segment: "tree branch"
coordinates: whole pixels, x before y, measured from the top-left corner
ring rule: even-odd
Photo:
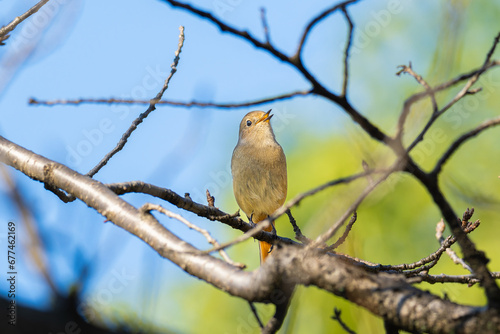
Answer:
[[[400,118],[400,123],[402,117],[405,118],[409,111],[411,105],[421,99],[429,95],[433,96],[437,92],[444,90],[453,86],[464,80],[469,80],[456,96],[441,109],[436,111],[435,109],[427,123],[420,133],[408,147],[406,152],[410,152],[423,138],[432,125],[439,117],[456,103],[468,94],[473,84],[478,80],[480,76],[488,70],[500,64],[500,61],[492,61],[491,59],[500,39],[500,31],[495,38],[493,44],[488,52],[485,60],[480,68],[469,73],[465,74],[438,86],[433,89],[427,89],[427,86],[425,92],[419,93],[412,96],[405,101],[403,111]]]
[[[454,141],[447,150],[441,157],[435,166],[431,173],[431,175],[435,176],[441,172],[443,166],[447,161],[453,154],[463,143],[479,134],[488,128],[496,126],[500,124],[500,116],[493,119],[487,120],[489,121],[484,122],[474,129],[464,134]]]
[[[46,106],[63,105],[95,104],[147,104],[166,105],[176,107],[198,107],[209,108],[213,107],[218,108],[245,108],[251,106],[255,106],[288,99],[298,96],[306,96],[313,93],[311,90],[301,90],[267,98],[245,102],[237,103],[222,103],[200,102],[195,101],[187,102],[154,99],[150,100],[119,99],[113,98],[92,99],[92,98],[87,99],[83,98],[74,100],[53,100],[49,101],[39,100],[32,98],[29,99],[28,103],[34,105],[42,105]]]
[[[487,298],[489,307],[500,309],[500,290],[499,288],[487,267],[489,260],[483,252],[478,250],[473,242],[468,237],[464,230],[462,228],[461,223],[454,212],[452,208],[440,190],[436,179],[430,181],[425,179],[424,183],[437,206],[438,206],[444,218],[447,222],[452,232],[461,248],[465,260],[473,270],[475,275],[480,279]],[[419,179],[422,175],[418,175]]]
[[[42,0],[32,7],[27,11],[23,14],[17,17],[7,25],[0,28],[0,45],[5,45],[5,40],[6,40],[10,37],[9,34],[12,31],[22,22],[32,15],[36,13],[40,8],[46,4],[49,0]]]
[[[348,5],[356,2],[358,0],[353,0],[345,1],[328,9],[312,20],[304,30],[299,46],[295,55],[290,57],[279,51],[270,43],[265,43],[258,40],[246,31],[242,31],[228,25],[216,18],[211,14],[196,8],[188,4],[173,0],[163,0],[175,7],[181,8],[209,21],[218,26],[221,31],[226,32],[249,42],[256,47],[266,51],[276,58],[289,64],[301,73],[312,85],[312,92],[328,99],[338,105],[373,138],[379,141],[387,143],[392,143],[392,138],[389,137],[356,110],[347,100],[345,96],[340,96],[330,91],[318,82],[317,80],[304,66],[301,59],[301,51],[308,35],[311,30],[316,24],[329,15],[339,9],[344,8]]]
[[[150,113],[156,109],[155,103],[151,102],[147,110],[141,114],[133,122],[129,128],[122,136],[120,140],[117,144],[114,149],[107,153],[103,159],[91,170],[87,174],[87,176],[93,177],[101,168],[105,166],[110,159],[117,153],[122,150],[132,133],[143,121]],[[184,27],[180,25],[179,30],[180,30],[178,47],[175,53],[175,57],[173,62],[171,66],[171,71],[169,75],[166,79],[162,88],[155,97],[154,100],[161,100],[164,93],[168,88],[169,83],[171,79],[177,70],[178,63],[180,58],[179,58],[184,42]]]
[[[348,34],[345,46],[344,53],[343,65],[344,71],[341,96],[346,96],[347,92],[349,76],[349,54],[352,42],[353,35],[354,25],[347,11],[346,6],[344,6],[341,8],[348,25]]]
[[[208,231],[197,226],[186,219],[180,215],[172,212],[162,207],[162,206],[150,203],[146,203],[139,209],[140,211],[149,213],[149,212],[154,210],[164,214],[168,217],[175,219],[181,222],[189,228],[194,230],[198,232],[204,236],[210,244],[211,244],[215,247],[220,247],[220,245],[218,241],[214,239]],[[245,265],[240,263],[236,263],[230,259],[227,253],[221,248],[219,248],[219,253],[226,262],[242,269],[246,267]]]
[[[314,26],[327,17],[335,12],[340,9],[344,11],[347,6],[358,1],[359,0],[350,0],[348,1],[344,1],[339,4],[335,5],[330,8],[325,10],[318,15],[310,21],[304,30],[301,38],[294,58],[300,58],[301,56],[304,45],[309,34],[314,27]]]
[[[188,243],[178,238],[162,225],[151,215],[142,212],[121,199],[102,183],[74,171],[62,165],[38,155],[0,137],[0,160],[36,180],[53,185],[76,197],[95,209],[109,220],[143,240],[162,256],[170,260],[188,273],[202,279],[220,289],[251,302],[262,302],[276,304],[276,312],[271,322],[265,326],[276,329],[280,320],[283,319],[289,299],[290,292],[296,284],[313,285],[347,299],[386,319],[398,327],[410,331],[419,331],[432,328],[435,333],[457,332],[466,333],[492,333],[500,331],[500,315],[497,309],[488,309],[459,305],[417,289],[408,284],[404,277],[392,274],[372,273],[355,264],[349,263],[341,257],[291,245],[284,245],[276,249],[263,265],[254,271],[246,272],[210,255],[204,254]],[[276,291],[281,292],[281,298],[276,297]]]

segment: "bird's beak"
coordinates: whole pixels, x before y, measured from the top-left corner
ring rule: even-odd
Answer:
[[[263,115],[256,123],[257,124],[261,122],[268,122],[268,124],[273,115],[271,114],[270,114],[272,109],[271,109]]]

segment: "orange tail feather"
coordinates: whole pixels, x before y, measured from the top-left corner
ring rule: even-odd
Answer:
[[[266,242],[260,241],[259,241],[260,261],[261,265],[263,263],[270,254],[272,249],[272,245]],[[263,229],[267,232],[271,232],[273,229],[273,227],[271,226],[267,227],[269,228]],[[273,224],[274,227],[274,221],[272,224]]]

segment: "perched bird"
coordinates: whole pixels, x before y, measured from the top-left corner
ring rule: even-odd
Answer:
[[[233,179],[233,189],[236,200],[240,208],[253,223],[258,223],[274,213],[285,201],[287,193],[287,175],[286,158],[282,148],[276,140],[270,122],[272,115],[270,110],[266,113],[259,111],[253,111],[245,115],[239,126],[239,138],[232,155],[231,168]],[[259,241],[261,263],[266,259],[272,249],[272,245],[268,243]],[[264,230],[268,232],[275,231],[273,221],[271,226]]]

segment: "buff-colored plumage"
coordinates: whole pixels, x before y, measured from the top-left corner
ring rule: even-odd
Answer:
[[[276,140],[269,121],[272,116],[269,111],[265,113],[261,111],[253,111],[244,116],[240,124],[238,142],[233,152],[231,167],[233,178],[233,189],[236,200],[242,211],[255,223],[262,221],[283,205],[287,192],[287,173],[286,160],[283,150]],[[271,249],[271,244],[259,241],[261,262],[265,260]],[[272,231],[272,226],[267,231]]]

